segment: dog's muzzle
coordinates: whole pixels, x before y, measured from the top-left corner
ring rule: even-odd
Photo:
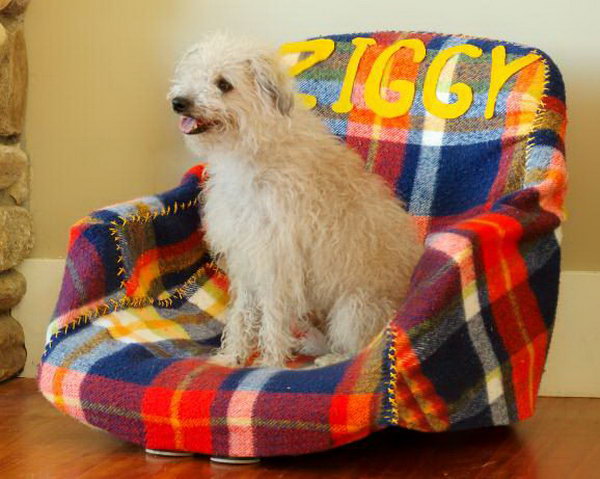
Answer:
[[[191,101],[184,97],[175,97],[172,101],[172,107],[175,112],[181,115],[179,126],[181,132],[187,135],[193,135],[202,133],[208,130],[214,123],[201,118],[194,117],[188,114],[189,111],[193,105]]]
[[[202,133],[208,130],[214,123],[208,121],[193,117],[184,115],[180,119],[179,127],[181,132],[187,135],[193,135]]]

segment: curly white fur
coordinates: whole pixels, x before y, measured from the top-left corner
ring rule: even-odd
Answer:
[[[187,52],[177,67],[169,98],[185,100],[188,104],[182,114],[209,129],[185,137],[190,148],[205,159],[209,174],[203,200],[203,210],[207,241],[215,255],[222,256],[229,279],[232,302],[225,325],[222,348],[215,360],[231,366],[244,365],[256,349],[260,354],[260,362],[265,365],[282,366],[298,347],[293,332],[307,328],[311,317],[326,335],[331,354],[321,358],[319,364],[325,364],[354,354],[366,345],[390,320],[406,293],[412,271],[422,252],[412,221],[390,189],[379,176],[365,171],[361,158],[334,137],[314,114],[295,106],[293,84],[274,50],[219,33],[206,38]],[[233,87],[230,91],[222,92],[217,84],[224,79]]]

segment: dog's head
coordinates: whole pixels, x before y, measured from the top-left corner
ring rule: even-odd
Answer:
[[[229,149],[255,147],[260,138],[266,138],[276,125],[291,114],[294,104],[292,84],[276,52],[242,39],[235,39],[223,33],[208,37],[188,50],[177,66],[168,97],[174,111],[180,115],[180,128],[191,148],[199,154],[204,154],[219,146]]]

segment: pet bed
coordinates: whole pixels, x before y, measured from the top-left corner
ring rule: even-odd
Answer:
[[[205,361],[210,350],[217,346],[227,305],[227,279],[212,262],[203,242],[201,209],[198,202],[204,175],[201,165],[190,169],[179,186],[165,193],[98,210],[72,226],[62,288],[50,326],[38,376],[40,391],[56,408],[82,422],[147,448],[239,457],[305,454],[340,446],[390,426],[432,432],[511,424],[532,416],[554,322],[560,267],[558,227],[562,219],[566,179],[564,156],[565,107],[563,82],[553,62],[543,52],[515,44],[462,36],[407,32],[383,32],[326,37],[283,47],[283,53],[299,53],[299,62],[291,68],[306,106],[314,108],[334,133],[363,156],[366,168],[381,175],[406,203],[427,248],[413,275],[408,297],[387,328],[353,359],[323,368],[249,368],[229,369]]]

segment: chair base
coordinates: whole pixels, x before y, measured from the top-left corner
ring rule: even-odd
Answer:
[[[174,457],[190,457],[194,455],[194,454],[190,452],[178,451],[174,451],[155,449],[145,448],[145,453],[157,456]]]
[[[221,464],[234,465],[246,465],[255,464],[260,462],[260,458],[246,457],[231,457],[215,456],[210,457],[210,461]]]

